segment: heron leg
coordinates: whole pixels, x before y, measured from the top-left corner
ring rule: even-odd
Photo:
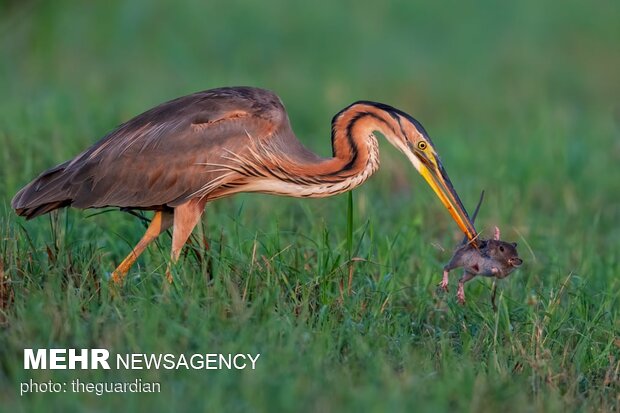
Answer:
[[[141,254],[151,242],[157,238],[160,234],[171,226],[173,222],[173,214],[168,211],[156,211],[154,216],[146,232],[142,238],[129,254],[113,272],[111,278],[116,285],[121,284],[130,268]]]
[[[189,238],[194,228],[199,221],[204,209],[206,203],[206,199],[204,200],[192,200],[175,208],[174,211],[173,234],[171,253],[171,263],[173,264],[177,262],[180,256],[181,250]],[[171,284],[173,281],[170,265],[169,264],[166,274],[167,279]]]

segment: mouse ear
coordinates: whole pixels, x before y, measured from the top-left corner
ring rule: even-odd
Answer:
[[[494,239],[498,241],[500,240],[500,231],[498,227],[496,226],[495,225],[494,234]]]
[[[517,247],[517,243],[515,242],[510,243],[512,244],[512,246],[516,248]]]

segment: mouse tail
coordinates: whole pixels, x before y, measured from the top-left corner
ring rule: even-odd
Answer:
[[[484,198],[485,191],[483,190],[482,189],[478,203],[472,216],[472,224],[474,223],[482,203]],[[465,236],[461,244],[463,245],[467,243],[469,241],[468,240],[467,236]],[[474,239],[475,240],[476,240],[478,235],[477,233]]]

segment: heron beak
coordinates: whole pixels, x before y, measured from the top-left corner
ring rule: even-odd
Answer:
[[[467,236],[468,240],[476,239],[477,233],[473,224],[470,219],[443,166],[437,155],[433,153],[428,154],[415,151],[414,155],[420,160],[419,171],[441,201],[464,234]]]

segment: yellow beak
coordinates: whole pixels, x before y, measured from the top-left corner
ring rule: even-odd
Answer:
[[[419,169],[420,173],[434,191],[460,228],[470,241],[476,238],[477,233],[459,197],[454,189],[450,180],[438,157],[433,154],[419,153],[414,153],[421,162]]]

